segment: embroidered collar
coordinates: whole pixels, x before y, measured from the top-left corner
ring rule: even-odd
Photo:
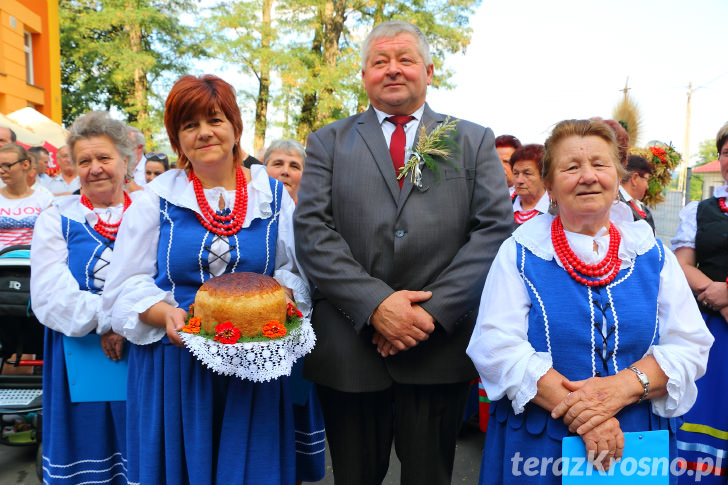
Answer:
[[[714,189],[714,196],[715,198],[728,197],[728,185],[724,185]]]
[[[545,191],[541,198],[537,202],[533,209],[537,210],[542,214],[547,213],[549,208],[550,200],[547,192]],[[515,196],[515,200],[513,202],[513,208],[514,212],[523,210],[521,206],[521,196]]]
[[[619,250],[619,256],[622,261],[622,269],[631,267],[636,256],[644,254],[652,248],[656,243],[651,227],[644,220],[636,221],[631,220],[625,220],[617,203],[617,210],[612,212],[611,221],[620,232],[622,238]],[[529,249],[533,254],[547,261],[553,259],[555,255],[551,237],[551,226],[554,216],[545,214],[528,221],[517,228],[513,234],[515,241]],[[607,242],[599,240],[606,234],[606,227],[594,238],[580,234],[566,233],[570,240],[582,238],[592,241],[596,239],[598,244]],[[561,265],[559,259],[555,258],[560,267]],[[584,256],[576,252],[580,256]]]
[[[96,209],[92,211],[82,204],[80,195],[68,195],[66,196],[55,197],[52,203],[63,216],[80,223],[87,223],[93,227],[98,220],[98,214],[105,214],[104,221],[117,222],[122,213],[123,204],[102,209]],[[140,190],[129,194],[132,202],[141,194]],[[111,213],[111,218],[105,216]]]
[[[200,214],[201,212],[197,202],[192,183],[188,180],[188,176],[183,170],[173,169],[162,174],[145,186],[145,190],[150,190],[160,197],[178,206],[190,209]],[[256,164],[251,167],[251,179],[248,183],[248,200],[249,204],[244,227],[248,226],[252,220],[257,218],[266,219],[272,215],[272,208],[273,196],[265,166]],[[216,200],[221,194],[228,207],[232,207],[232,198],[234,190],[227,191],[221,187],[205,189],[206,198]]]

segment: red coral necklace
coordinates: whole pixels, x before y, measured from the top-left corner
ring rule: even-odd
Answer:
[[[718,203],[720,208],[724,213],[728,213],[728,207],[726,204],[726,197],[720,197],[722,198],[718,198]]]
[[[202,213],[195,213],[198,220],[207,230],[220,236],[229,236],[237,233],[241,229],[244,222],[247,210],[248,193],[247,188],[247,183],[242,168],[238,167],[236,173],[236,178],[235,201],[233,209],[228,215],[219,214],[210,207],[205,196],[203,187],[193,170],[190,170],[189,178],[192,182],[197,201]]]
[[[520,225],[538,215],[540,211],[533,209],[529,211],[515,211],[514,216],[515,222]]]
[[[578,257],[569,246],[560,217],[556,217],[552,223],[551,230],[552,242],[556,254],[571,277],[581,284],[589,286],[603,286],[613,282],[620,268],[621,260],[618,256],[619,245],[622,237],[614,224],[610,224],[609,232],[610,242],[607,253],[603,260],[595,264],[587,264]],[[585,277],[599,277],[608,275],[605,279],[591,280]]]
[[[97,221],[94,226],[94,230],[105,238],[115,241],[117,233],[123,217],[123,213],[127,210],[131,202],[129,195],[125,192],[123,192],[124,198],[124,203],[122,211],[122,219],[121,217],[117,223],[108,223],[102,220],[100,216],[97,213]],[[90,200],[85,195],[81,195],[81,203],[93,212],[94,207]]]

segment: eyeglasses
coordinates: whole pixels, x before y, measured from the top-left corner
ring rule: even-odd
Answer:
[[[161,152],[149,152],[145,154],[145,157],[147,161],[156,161],[163,162],[168,161],[168,158],[166,154]]]
[[[13,166],[26,160],[27,159],[20,159],[16,161],[8,164],[0,164],[0,171],[9,171]]]

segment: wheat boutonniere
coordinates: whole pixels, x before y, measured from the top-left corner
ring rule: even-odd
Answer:
[[[425,126],[421,124],[417,145],[411,149],[412,154],[400,171],[398,179],[408,176],[415,186],[422,189],[422,166],[429,169],[434,173],[438,184],[440,180],[440,173],[437,158],[446,161],[459,170],[450,158],[459,147],[454,138],[457,133],[457,120],[452,120],[448,116],[444,122],[437,127],[428,135]]]

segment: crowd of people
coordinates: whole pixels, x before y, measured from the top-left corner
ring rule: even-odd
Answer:
[[[580,439],[587,466],[602,474],[635,453],[628,433],[660,432],[665,444],[649,458],[669,460],[668,483],[726,483],[728,421],[722,409],[728,317],[727,184],[706,200],[685,206],[671,250],[655,237],[654,219],[642,200],[654,168],[646,158],[629,153],[629,137],[617,122],[600,118],[559,121],[544,144],[529,143],[432,110],[425,101],[434,69],[427,40],[416,25],[387,21],[371,31],[361,47],[362,80],[370,108],[311,133],[305,147],[295,140],[275,140],[258,160],[241,149],[242,121],[233,86],[214,75],[184,76],[175,82],[165,102],[164,124],[177,163],[163,153],[145,152],[144,135],[101,111],[82,115],[71,127],[67,145],[58,150],[59,176],[44,177],[48,154],[10,142],[0,149],[0,245],[31,243],[31,295],[34,314],[46,327],[43,378],[43,476],[46,483],[290,484],[324,478],[324,441],[328,442],[335,484],[381,484],[388,471],[392,445],[401,463],[401,484],[450,484],[457,440],[472,381],[479,378],[491,402],[479,483],[560,483],[566,467],[562,446],[568,436]],[[192,354],[180,337],[199,286],[213,277],[244,270],[274,276],[313,326],[317,344],[289,375],[259,382],[213,372]],[[76,400],[71,393],[64,347],[87,342],[77,359],[106,359],[124,366],[126,381],[112,383],[126,399]],[[728,184],[728,123],[716,136],[721,172]]]

